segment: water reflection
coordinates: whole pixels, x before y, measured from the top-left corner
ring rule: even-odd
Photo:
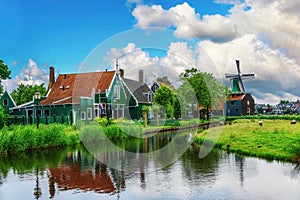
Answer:
[[[82,146],[72,148],[26,153],[22,153],[15,156],[0,157],[0,193],[0,199],[85,199],[97,199],[101,198],[116,199],[278,199],[282,198],[295,199],[300,196],[298,189],[300,185],[299,170],[294,169],[294,165],[285,163],[269,162],[253,158],[248,158],[215,150],[211,151],[206,157],[200,159],[198,155],[200,147],[192,146],[175,162],[157,171],[152,171],[165,155],[154,157],[143,157],[143,160],[131,157],[120,163],[122,167],[135,166],[135,171],[125,172],[108,167],[93,156]],[[152,151],[165,145],[173,139],[174,135],[170,134],[162,137],[145,138],[141,140],[114,141],[117,145],[130,151],[142,153]],[[123,156],[102,146],[101,148],[95,148],[102,159],[117,158]],[[9,192],[14,190],[18,188],[17,192]],[[285,185],[279,184],[281,180]],[[276,177],[279,181],[275,184]]]

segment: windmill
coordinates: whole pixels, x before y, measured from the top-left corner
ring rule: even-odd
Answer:
[[[239,62],[239,60],[236,60],[236,63],[238,74],[230,74],[226,73],[225,76],[226,78],[230,78],[231,86],[232,93],[240,93],[244,94],[245,93],[245,89],[243,84],[242,79],[247,78],[254,78],[254,74],[241,74]]]

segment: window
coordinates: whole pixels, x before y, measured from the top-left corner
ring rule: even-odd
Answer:
[[[115,85],[114,88],[114,98],[116,99],[120,99],[120,86]]]
[[[230,104],[233,105],[236,103],[233,101],[231,101]]]
[[[92,120],[93,116],[92,115],[92,109],[91,108],[87,108],[87,118],[88,120]]]
[[[81,111],[83,112],[80,113],[81,117],[80,115],[81,120],[86,120],[86,112]]]
[[[250,105],[250,101],[248,99],[247,101],[247,105],[249,106]]]
[[[251,111],[249,106],[247,109],[247,113],[250,114],[250,110]]]
[[[4,107],[7,107],[8,105],[8,99],[4,99],[3,104]]]
[[[152,96],[151,92],[148,92],[148,102],[152,102]]]
[[[44,110],[44,116],[50,116],[50,111],[51,110],[48,109]]]
[[[96,108],[94,111],[95,113],[95,117],[98,117],[99,116],[98,112],[100,111]]]
[[[28,117],[32,116],[33,118],[33,110],[31,109],[29,110],[27,110],[27,117]]]
[[[41,117],[42,115],[42,110],[36,110],[36,118],[37,116]]]

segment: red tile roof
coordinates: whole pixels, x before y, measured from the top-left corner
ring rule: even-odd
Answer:
[[[72,74],[60,74],[57,79],[50,92],[47,98],[39,103],[42,105],[56,104],[57,105],[61,104],[74,103],[79,103],[81,97],[90,97],[93,89],[97,93],[100,88],[101,93],[108,89],[114,77],[115,71],[109,71],[105,72],[94,72],[90,73]]]
[[[237,94],[235,95],[236,94],[232,95],[230,98],[229,96],[227,100],[233,101],[234,100],[242,100],[245,96],[245,94]]]

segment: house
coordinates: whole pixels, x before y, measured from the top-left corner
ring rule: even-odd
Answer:
[[[7,90],[5,90],[5,91],[1,97],[0,98],[0,103],[3,108],[6,114],[7,113],[8,115],[9,111],[9,108],[15,107],[16,105],[15,101],[13,99],[10,94],[9,94]]]
[[[151,89],[153,92],[154,94],[158,89],[159,87],[163,85],[166,86],[172,90],[175,90],[175,88],[168,79],[168,77],[166,76],[161,77],[163,78],[157,78],[157,80],[151,85]]]
[[[227,112],[226,115],[229,116],[233,116],[250,115],[254,115],[255,113],[255,109],[254,100],[252,96],[248,93],[243,93],[245,94],[233,94],[228,97],[226,103]]]
[[[123,77],[122,79],[124,82],[125,88],[127,88],[126,92],[127,94],[127,101],[126,105],[128,105],[128,107],[125,118],[137,120],[141,118],[142,114],[142,110],[144,106],[151,106],[154,98],[154,94],[152,91],[144,81],[143,76],[143,72],[141,69],[139,72],[139,81],[137,81]]]
[[[38,94],[34,96],[32,101],[25,104],[10,108],[10,114],[14,116],[14,123],[19,124],[32,124],[38,121],[41,123],[51,123],[56,122],[74,124],[79,119],[83,121],[90,121],[96,117],[104,117],[117,119],[120,118],[139,119],[141,115],[141,110],[144,105],[151,105],[153,97],[153,93],[144,82],[140,82],[124,78],[124,70],[117,67],[117,70],[109,71],[84,73],[64,74],[60,74],[55,81],[54,72],[54,67],[50,67],[49,81],[46,98]]]
[[[22,105],[14,107],[10,109],[11,114],[17,116],[18,121],[16,122],[34,123],[39,119],[41,123],[54,122],[68,122],[74,125],[76,119],[87,120],[91,120],[95,117],[99,117],[106,116],[110,118],[124,118],[124,112],[126,100],[126,94],[120,77],[122,73],[122,70],[98,72],[66,74],[60,74],[55,82],[54,76],[54,68],[50,66],[49,83],[48,92],[46,97],[41,97],[37,95],[32,101]]]

